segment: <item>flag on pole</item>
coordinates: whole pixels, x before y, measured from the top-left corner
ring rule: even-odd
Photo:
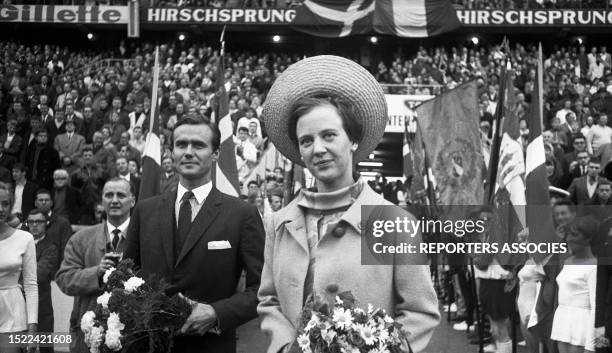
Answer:
[[[434,178],[439,192],[440,204],[445,205],[480,205],[483,198],[483,160],[479,133],[478,92],[476,81],[470,81],[419,105],[416,109],[418,125],[426,153],[424,160],[428,173],[428,179],[433,182]]]
[[[161,158],[161,143],[159,137],[159,107],[157,106],[160,68],[159,59],[159,47],[157,47],[155,54],[155,61],[153,73],[152,100],[149,123],[149,131],[146,138],[142,161],[142,173],[141,184],[139,192],[139,200],[141,200],[160,194]]]
[[[452,31],[461,26],[451,2],[447,0],[306,0],[296,9],[296,13],[293,23],[296,29],[313,35],[327,37],[341,37],[351,35],[369,33],[373,31],[383,34],[404,37],[424,37],[433,36]]]
[[[539,48],[538,63],[536,71],[536,80],[529,113],[528,126],[529,130],[527,151],[526,156],[526,187],[527,191],[526,196],[528,206],[535,206],[526,216],[527,225],[529,229],[529,241],[535,243],[550,243],[558,241],[556,236],[551,212],[537,212],[540,208],[543,209],[550,206],[549,186],[545,164],[545,152],[542,134],[543,128],[543,74],[541,45]],[[535,253],[534,258],[538,263],[545,259],[547,254]]]
[[[138,38],[140,34],[140,23],[139,14],[140,16],[139,0],[130,0],[128,3],[128,15],[129,13],[128,22],[128,38]]]
[[[218,126],[221,134],[221,141],[218,160],[215,166],[214,183],[215,187],[220,191],[229,195],[239,197],[239,181],[233,137],[233,127],[229,111],[229,99],[228,94],[225,88],[224,71],[224,42],[222,33],[221,46],[221,51],[218,62],[216,83],[217,87],[217,110],[216,114]]]
[[[403,175],[405,180],[414,175],[414,168],[410,151],[410,146],[409,141],[413,138],[409,136],[408,129],[408,118],[407,116],[404,122],[403,151],[402,149],[403,161]]]
[[[526,218],[525,209],[526,203],[524,175],[525,171],[525,164],[520,135],[517,112],[518,105],[514,87],[512,82],[513,71],[509,68],[503,71],[502,86],[496,112],[496,128],[489,166],[490,204],[496,206],[495,224],[497,228],[491,232],[492,237],[489,241],[500,245],[517,242],[517,234],[526,227]],[[511,254],[500,253],[495,256],[502,265],[509,264],[516,257]]]

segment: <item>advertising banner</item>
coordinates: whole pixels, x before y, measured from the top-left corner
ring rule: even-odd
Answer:
[[[6,22],[47,23],[59,23],[74,24],[78,23],[87,24],[128,24],[128,6],[65,6],[43,5],[0,5],[0,22]]]
[[[612,25],[612,11],[608,10],[568,9],[561,10],[457,10],[457,17],[464,26],[475,27],[513,27],[524,26],[575,27],[595,27],[608,26]]]

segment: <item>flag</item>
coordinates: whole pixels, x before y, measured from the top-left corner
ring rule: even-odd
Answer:
[[[296,10],[295,18],[292,22],[297,30],[316,36],[327,37],[341,37],[358,34],[365,34],[371,30],[371,25],[375,8],[375,0],[306,0]]]
[[[229,111],[229,99],[228,94],[225,88],[224,71],[224,50],[222,45],[221,54],[218,61],[216,86],[217,85],[217,107],[216,117],[220,118],[217,121],[221,136],[221,141],[218,160],[215,166],[214,180],[214,184],[217,189],[222,192],[237,197],[239,194],[239,181],[236,161],[235,148],[233,137],[233,127]]]
[[[412,117],[411,111],[409,111],[409,115],[405,117],[404,125],[403,148],[402,152],[403,160],[403,175],[405,179],[407,179],[414,176],[414,167],[412,159],[410,145],[410,141],[414,140],[414,134],[409,134],[408,127],[409,121]]]
[[[425,150],[425,156],[424,161],[429,181],[433,183],[435,177],[441,205],[480,205],[483,198],[483,190],[482,155],[479,131],[478,96],[476,81],[471,81],[442,94],[433,99],[421,104],[416,108],[418,125]]]
[[[438,35],[458,29],[461,25],[457,17],[456,12],[450,1],[446,0],[426,0],[422,1],[410,0],[376,0],[376,9],[373,19],[373,30],[379,33],[402,37],[428,37]]]
[[[159,137],[159,108],[157,104],[160,68],[159,59],[159,47],[156,48],[155,61],[153,73],[152,102],[149,122],[150,124],[146,139],[142,160],[142,171],[141,184],[139,192],[139,200],[141,200],[160,194],[161,158],[161,143]]]
[[[544,242],[551,243],[557,241],[553,220],[551,212],[537,212],[540,210],[548,210],[550,206],[549,185],[545,164],[545,152],[542,134],[543,128],[543,79],[541,47],[539,48],[538,65],[536,71],[536,80],[527,122],[529,130],[527,151],[526,156],[526,199],[530,212],[527,212],[526,219],[529,230],[529,241],[535,243],[540,243]],[[539,263],[546,257],[546,254],[536,253],[534,256],[534,260]]]
[[[451,2],[447,0],[427,0],[423,1],[411,0],[305,0],[301,6],[297,7],[293,23],[296,29],[313,35],[327,37],[341,37],[351,35],[369,33],[373,31],[383,34],[404,37],[425,37],[437,35],[454,30],[461,26]]]
[[[129,13],[128,22],[128,38],[138,38],[140,34],[140,27],[139,10],[140,12],[139,4],[139,0],[130,0],[128,3],[128,15]]]
[[[494,224],[496,228],[491,233],[490,243],[497,243],[500,247],[504,244],[516,242],[518,233],[526,227],[525,207],[526,203],[524,175],[525,171],[525,165],[520,136],[517,112],[518,105],[514,87],[512,82],[513,72],[510,68],[503,70],[501,87],[496,111],[495,122],[496,129],[493,144],[491,148],[491,160],[489,164],[489,203],[495,206]],[[508,265],[517,258],[511,254],[501,253],[495,255],[501,265]]]

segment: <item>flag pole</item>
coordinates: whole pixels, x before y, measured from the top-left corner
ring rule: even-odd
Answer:
[[[157,106],[159,83],[160,66],[159,63],[159,45],[156,48],[155,54],[154,69],[153,74],[152,97],[150,116],[149,127],[149,132],[147,135],[151,134],[154,128],[154,119],[156,111]]]

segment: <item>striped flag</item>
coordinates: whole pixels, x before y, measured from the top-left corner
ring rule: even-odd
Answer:
[[[217,108],[216,117],[219,117],[218,124],[221,135],[221,141],[218,160],[215,166],[214,181],[215,187],[220,191],[229,195],[235,196],[239,196],[239,181],[236,161],[235,148],[233,137],[233,127],[229,111],[229,99],[228,94],[225,88],[224,71],[224,47],[222,42],[221,54],[218,61],[217,76]]]
[[[159,137],[159,115],[157,103],[157,96],[158,92],[160,68],[159,59],[159,46],[156,49],[154,69],[153,74],[152,101],[149,131],[146,138],[142,161],[142,173],[141,184],[139,192],[139,200],[141,200],[160,194],[161,158],[161,143]]]
[[[504,70],[498,104],[496,111],[496,128],[489,166],[490,203],[496,205],[495,226],[499,227],[493,231],[491,241],[500,245],[516,242],[518,233],[526,227],[525,207],[526,203],[524,175],[525,171],[525,165],[520,136],[517,112],[517,100],[514,87],[512,83],[513,72],[509,69]],[[500,264],[509,264],[515,258],[510,254],[501,253],[496,256]]]
[[[373,31],[383,34],[404,37],[425,37],[437,35],[457,29],[461,25],[450,1],[446,0],[317,0],[305,0],[302,5],[296,9],[296,15],[293,23],[298,30],[317,36],[330,37],[339,37],[358,34],[365,34]]]
[[[527,213],[527,225],[529,229],[529,241],[535,243],[548,242],[552,243],[557,241],[552,215],[550,212],[537,212],[540,208],[549,207],[550,203],[549,188],[545,164],[545,152],[542,134],[543,128],[543,75],[541,46],[540,45],[538,58],[537,77],[532,97],[533,97],[530,109],[528,123],[529,132],[526,159],[526,170],[527,206],[537,206]],[[534,258],[539,264],[546,256],[546,254],[535,253]]]

